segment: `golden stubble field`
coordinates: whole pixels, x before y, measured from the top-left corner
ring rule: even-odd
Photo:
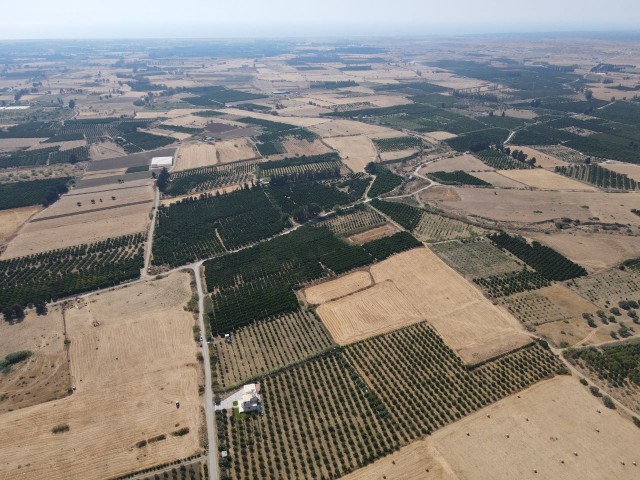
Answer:
[[[544,190],[557,190],[580,191],[597,191],[599,190],[595,187],[549,171],[544,169],[515,169],[513,170],[502,170],[497,172],[504,176],[534,188]]]
[[[425,320],[434,327],[448,345],[457,352],[465,362],[473,364],[514,349],[531,341],[517,320],[504,310],[492,304],[478,290],[426,248],[418,248],[393,256],[369,268],[375,285],[347,296],[318,305],[317,312],[335,341],[342,346]],[[329,291],[335,290],[331,281],[318,286]],[[343,282],[339,279],[332,282]]]
[[[0,415],[0,429],[3,438],[0,456],[0,478],[14,478],[17,472],[30,479],[98,479],[107,478],[188,456],[200,451],[199,432],[201,403],[198,393],[199,369],[192,329],[194,322],[192,315],[182,309],[191,296],[190,277],[184,273],[176,273],[166,278],[137,284],[89,298],[88,303],[79,309],[72,307],[65,312],[70,351],[72,383],[76,390],[71,396]],[[137,442],[162,435],[167,437],[140,448],[136,447]],[[64,423],[70,428],[66,433],[52,434],[52,427]],[[170,433],[184,427],[190,428],[185,436],[174,436]],[[180,401],[180,409],[176,408],[175,401]]]
[[[503,400],[437,432],[430,438],[413,443],[397,452],[347,476],[342,480],[511,480],[515,479],[592,480],[614,479],[618,480],[637,479],[640,471],[640,431],[631,421],[608,409],[573,377],[559,376],[537,384],[527,390]]]
[[[364,135],[356,135],[352,136],[348,136],[324,138],[323,141],[331,147],[339,152],[343,162],[354,172],[363,172],[366,165],[377,160],[377,150],[371,139]]]
[[[0,210],[0,246],[4,244],[13,237],[29,218],[38,213],[43,208],[40,206],[31,206],[14,209],[4,210]]]
[[[22,321],[12,324],[0,321],[0,358],[10,353],[27,350],[33,353],[28,359],[12,366],[11,371],[7,374],[0,373],[0,405],[0,414],[59,398],[65,397],[70,386],[69,373],[69,365],[64,347],[64,333],[62,313],[58,307],[51,307],[46,315],[37,316],[33,310],[28,313]]]

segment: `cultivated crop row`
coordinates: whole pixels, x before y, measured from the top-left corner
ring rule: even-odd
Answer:
[[[114,285],[126,280],[138,277],[143,264],[143,255],[145,235],[141,233],[114,238],[91,244],[83,245],[0,261],[0,280],[3,286],[0,292],[0,310],[17,304],[23,307],[32,304],[45,303],[59,298]]]
[[[490,296],[495,298],[504,296],[508,296],[520,292],[539,289],[550,285],[548,280],[537,272],[525,268],[519,271],[506,273],[485,277],[474,278],[473,281],[484,288]]]
[[[124,133],[116,138],[116,142],[128,153],[133,153],[160,148],[171,144],[176,141],[174,138],[152,134],[140,131],[133,131]]]
[[[522,267],[505,253],[490,242],[475,239],[468,240],[445,242],[432,245],[429,248],[432,250],[449,265],[463,274],[470,277],[490,276],[520,270]]]
[[[491,148],[490,149],[486,149],[475,152],[475,154],[481,161],[489,166],[498,170],[525,169],[529,169],[534,168],[527,163],[515,159],[497,149]]]
[[[458,170],[459,171],[447,172],[441,171],[429,173],[428,176],[438,182],[447,185],[461,185],[484,186],[491,186],[491,184],[472,175],[464,171]]]
[[[341,235],[346,235],[369,229],[370,228],[382,225],[386,223],[386,219],[375,210],[367,207],[364,204],[351,209],[342,211],[335,214],[322,221],[319,225],[325,226],[335,233]]]
[[[374,143],[380,152],[396,151],[416,148],[420,148],[422,145],[422,141],[420,138],[412,136],[403,136],[401,137],[379,139],[373,139]]]
[[[382,201],[375,198],[371,203],[372,206],[384,214],[390,217],[394,221],[403,227],[408,230],[412,230],[417,227],[421,219],[423,212],[421,209],[402,203]]]
[[[412,232],[422,240],[429,242],[436,242],[454,239],[472,237],[483,233],[483,231],[461,221],[433,213],[423,212],[418,224]]]
[[[395,174],[386,168],[382,167],[377,167],[376,172],[376,177],[367,195],[372,198],[390,192],[402,183],[402,177]]]
[[[375,260],[380,261],[394,254],[421,246],[423,245],[414,236],[405,231],[402,231],[387,237],[382,238],[365,243],[363,247]]]
[[[0,184],[0,210],[6,209],[17,208],[34,205],[49,203],[52,192],[57,196],[59,191],[61,193],[66,190],[71,177],[61,177],[57,178],[36,180],[12,183],[6,183]]]
[[[545,277],[550,280],[562,281],[586,275],[587,273],[584,268],[574,263],[556,251],[535,241],[530,244],[523,238],[511,236],[506,233],[502,232],[488,237],[499,247],[508,251],[525,262]]]
[[[170,177],[170,183],[164,193],[170,195],[176,196],[200,192],[237,184],[243,184],[252,182],[255,177],[257,163],[252,161],[225,165],[199,168],[172,173]]]
[[[636,190],[640,187],[638,183],[624,174],[618,173],[598,165],[570,165],[568,166],[556,166],[554,171],[568,177],[577,179],[606,189],[627,190]]]

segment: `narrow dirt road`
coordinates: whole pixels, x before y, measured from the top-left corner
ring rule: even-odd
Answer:
[[[153,209],[153,213],[150,224],[147,239],[145,246],[145,252],[144,265],[141,271],[141,279],[145,279],[149,277],[148,270],[150,263],[150,259],[152,251],[153,242],[156,220],[157,213],[159,205],[160,198],[160,194],[159,190],[156,185],[154,188],[155,192],[155,196]]]

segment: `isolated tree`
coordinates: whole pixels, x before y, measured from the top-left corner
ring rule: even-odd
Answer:
[[[76,106],[76,101],[72,99],[73,100],[69,100],[68,106],[70,109],[74,109]]]
[[[586,100],[589,101],[593,98],[593,94],[592,90],[588,89],[584,91],[584,93]]]
[[[35,304],[36,315],[46,315],[48,310],[47,311],[47,306],[45,302],[44,301],[40,301]]]
[[[369,162],[365,167],[365,172],[370,174],[372,175],[376,174],[377,170],[377,167],[375,163],[373,162]]]
[[[170,173],[169,175],[169,173],[165,167],[164,166],[159,174],[158,174],[156,183],[158,188],[161,192],[164,192],[168,186]]]

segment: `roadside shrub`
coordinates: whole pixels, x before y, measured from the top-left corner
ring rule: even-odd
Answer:
[[[51,431],[53,432],[51,433],[58,434],[68,432],[70,429],[69,425],[65,423],[61,424],[59,424],[53,427]]]

